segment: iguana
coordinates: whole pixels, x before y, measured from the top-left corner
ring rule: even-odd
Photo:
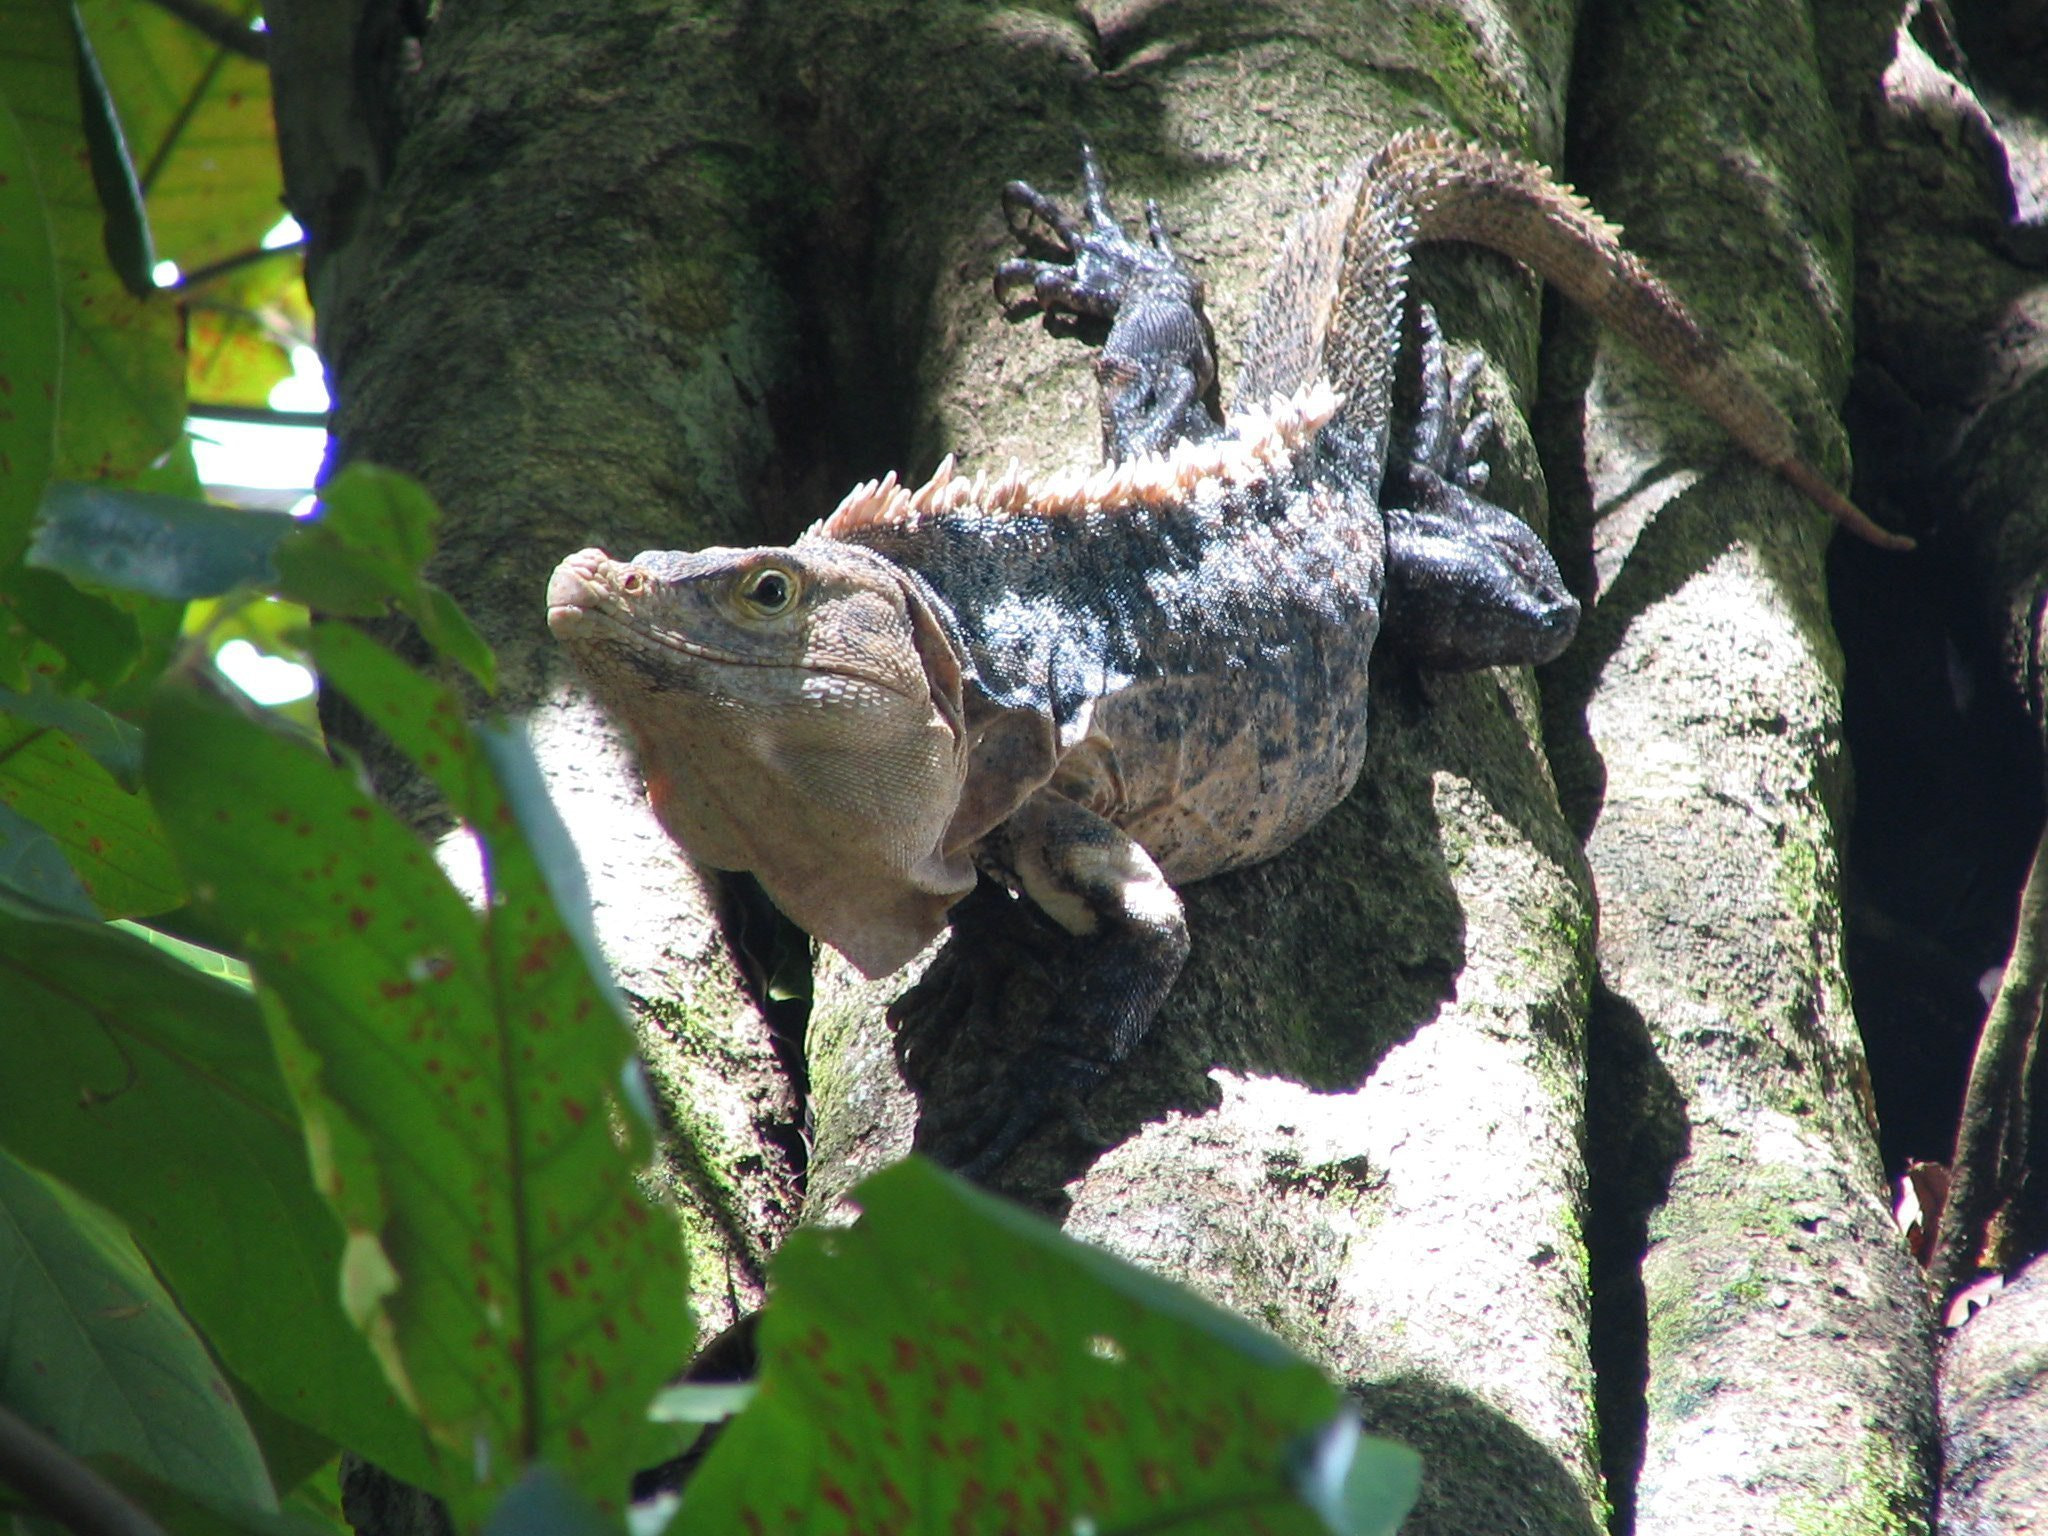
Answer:
[[[548,585],[548,622],[604,705],[631,733],[657,818],[702,865],[753,872],[781,910],[872,978],[896,970],[936,936],[982,875],[1038,908],[1069,940],[1072,964],[1049,1034],[1018,1059],[950,1151],[981,1172],[1131,1052],[1174,982],[1190,944],[1175,886],[1279,854],[1339,802],[1360,773],[1367,732],[1367,661],[1380,629],[1424,666],[1450,670],[1546,662],[1571,640],[1580,611],[1543,544],[1520,519],[1482,498],[1484,414],[1470,420],[1477,357],[1453,371],[1429,310],[1422,309],[1422,394],[1408,452],[1389,463],[1407,253],[1419,240],[1470,240],[1518,258],[1644,349],[1749,451],[1867,539],[1900,547],[1800,459],[1790,423],[1591,209],[1539,167],[1428,132],[1404,134],[1324,192],[1294,226],[1256,308],[1230,413],[1222,415],[1202,285],[1172,250],[1156,203],[1138,241],[1113,218],[1098,160],[1083,148],[1084,218],[1018,181],[1002,195],[1012,230],[1056,258],[1006,260],[996,274],[998,297],[1111,322],[1096,363],[1106,465],[1093,470],[963,476],[949,456],[922,486],[869,481],[789,547],[642,553],[626,563],[588,549],[564,559]]]

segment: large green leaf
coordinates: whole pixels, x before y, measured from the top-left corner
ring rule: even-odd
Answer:
[[[0,101],[5,101],[27,159],[58,282],[56,310],[62,328],[53,369],[13,380],[17,393],[40,389],[56,402],[55,451],[49,472],[75,478],[106,478],[138,473],[176,443],[183,426],[183,324],[175,302],[161,295],[138,298],[127,291],[107,255],[107,215],[94,184],[80,94],[80,64],[69,6],[57,0],[9,0],[0,41]],[[0,528],[0,562],[14,557],[27,528]],[[13,280],[13,273],[0,270],[0,286]]]
[[[363,1339],[339,1307],[344,1233],[313,1184],[302,1132],[256,1005],[244,989],[202,974],[139,938],[108,928],[0,918],[0,1060],[0,1142],[119,1215],[229,1365],[272,1407],[417,1482],[434,1471],[416,1425],[397,1403]]]
[[[0,688],[0,712],[24,721],[64,731],[126,790],[138,788],[141,746],[140,730],[89,701],[57,693],[39,685],[23,695]]]
[[[77,61],[78,102],[91,172],[104,220],[104,247],[115,273],[132,296],[145,297],[154,290],[155,257],[137,178],[114,102],[99,67],[95,52],[74,4],[71,8],[72,33]]]
[[[66,687],[112,688],[129,675],[142,650],[142,638],[133,616],[102,594],[84,591],[49,571],[18,565],[0,568],[0,604],[35,642],[28,652],[32,674],[57,677]]]
[[[77,0],[142,183],[156,254],[174,260],[186,273],[254,247],[283,214],[282,189],[267,70],[260,60],[227,50],[162,7],[139,0]],[[243,0],[220,8],[249,21],[262,9]]]
[[[36,719],[0,710],[0,804],[42,829],[58,844],[102,916],[138,916],[166,911],[183,901],[184,890],[155,812],[144,798],[123,789],[110,772],[74,736]]]
[[[130,1500],[148,1512],[170,1536],[353,1536],[352,1529],[338,1512],[330,1513],[311,1501],[294,1497],[274,1511],[243,1504],[215,1490],[186,1490],[164,1483],[119,1463],[102,1463],[101,1470]]]
[[[1321,1533],[1391,1536],[1419,1488],[1419,1459],[1404,1447],[1356,1435],[1356,1417],[1315,1369],[1248,1324],[915,1159],[867,1180],[852,1197],[865,1213],[853,1228],[797,1232],[776,1256],[771,1300],[760,1321],[761,1374],[756,1395],[729,1425],[686,1490],[677,1529],[692,1536],[735,1531],[913,1533],[992,1530]]]
[[[323,1157],[318,1173],[350,1233],[349,1295],[436,1439],[482,1479],[438,1488],[471,1521],[528,1460],[548,1460],[597,1503],[618,1508],[631,1471],[659,1454],[645,1405],[688,1348],[679,1242],[670,1222],[648,1206],[634,1179],[645,1138],[620,1145],[617,1085],[631,1042],[550,905],[510,803],[453,699],[377,652],[330,643],[323,659],[346,672],[353,701],[405,743],[429,732],[457,804],[485,836],[492,889],[482,916],[466,905],[411,834],[326,759],[182,686],[166,690],[149,718],[145,775],[198,896],[195,909],[213,940],[251,960],[293,1092]]]
[[[276,1510],[277,1504],[254,1439],[200,1341],[114,1221],[0,1152],[0,1297],[0,1398],[77,1455],[114,1454],[172,1484],[226,1495],[241,1503]]]
[[[20,116],[27,103],[15,87],[15,73],[0,70],[0,306],[8,320],[0,329],[0,462],[0,568],[19,557],[44,482],[55,459],[56,403],[43,386],[57,377],[63,336],[55,239],[36,155]],[[20,681],[19,671],[0,665],[0,681]],[[17,662],[26,642],[18,634],[11,645]],[[0,621],[0,644],[10,626]]]
[[[144,0],[79,0],[81,12],[143,178],[150,230],[157,253],[176,262],[184,276],[176,291],[185,303],[190,324],[189,390],[193,398],[215,404],[263,407],[272,387],[292,372],[290,348],[312,342],[312,316],[302,280],[302,258],[294,249],[258,255],[260,243],[284,212],[267,71],[259,61],[222,48],[168,10]],[[254,17],[258,6],[222,7],[225,14]]]

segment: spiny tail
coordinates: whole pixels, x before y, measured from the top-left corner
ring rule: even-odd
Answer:
[[[1850,529],[1883,548],[1911,548],[1913,541],[1880,528],[1803,460],[1791,420],[1718,341],[1699,325],[1676,296],[1621,244],[1620,231],[1541,167],[1425,130],[1400,135],[1312,208],[1290,238],[1248,342],[1260,379],[1319,366],[1347,398],[1346,415],[1360,423],[1387,421],[1408,250],[1420,241],[1449,240],[1477,243],[1516,258],[1641,350],[1746,450]],[[1309,312],[1292,325],[1267,311],[1291,298]]]

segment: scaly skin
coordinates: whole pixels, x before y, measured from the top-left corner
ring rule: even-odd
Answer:
[[[1005,889],[1049,919],[1034,926],[1062,952],[1059,1016],[939,1151],[980,1174],[1133,1049],[1173,983],[1189,946],[1176,886],[1280,853],[1348,793],[1364,760],[1368,658],[1381,626],[1420,664],[1450,670],[1548,661],[1570,641],[1579,613],[1540,539],[1484,497],[1470,364],[1453,371],[1425,306],[1421,406],[1410,449],[1389,472],[1391,395],[1409,246],[1420,237],[1478,240],[1524,260],[1639,343],[1761,459],[1800,483],[1828,489],[1793,453],[1786,419],[1583,204],[1536,167],[1426,134],[1404,136],[1326,193],[1292,231],[1255,318],[1235,414],[1219,418],[1213,347],[1199,284],[1170,251],[1156,207],[1140,244],[1113,220],[1094,156],[1084,154],[1085,221],[1019,182],[1004,191],[1012,226],[1057,258],[1003,263],[997,294],[1112,322],[1097,364],[1107,467],[1052,476],[955,477],[950,459],[924,487],[865,484],[790,548],[645,553],[625,563],[588,549],[562,562],[549,586],[549,622],[605,705],[631,731],[661,823],[702,864],[751,871],[789,916],[873,977],[899,967],[938,934],[959,899],[963,931],[1015,925]],[[928,1041],[977,991],[954,967],[918,996]],[[1829,489],[1824,504],[1860,532],[1893,542]]]

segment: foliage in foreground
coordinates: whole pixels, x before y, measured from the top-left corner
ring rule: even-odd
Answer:
[[[23,0],[0,41],[0,292],[13,316],[0,341],[0,1009],[0,1512],[107,1528],[92,1499],[126,1499],[171,1533],[339,1531],[337,1461],[345,1448],[442,1497],[463,1530],[619,1531],[630,1473],[676,1453],[743,1402],[692,1480],[675,1528],[1392,1531],[1414,1493],[1413,1455],[1370,1439],[1319,1373],[1246,1325],[919,1164],[890,1170],[859,1190],[856,1227],[798,1235],[777,1260],[755,1389],[658,1388],[690,1353],[679,1242],[635,1178],[652,1150],[622,1014],[588,935],[579,873],[516,728],[471,723],[456,679],[489,691],[493,659],[447,595],[422,580],[437,513],[403,477],[358,467],[337,478],[305,524],[201,504],[182,432],[186,386],[253,399],[282,365],[218,289],[151,290],[152,239],[190,271],[253,248],[277,202],[262,72],[134,0]],[[207,659],[225,633],[279,636],[431,779],[477,849],[481,889],[459,891],[422,843],[298,722],[239,703]],[[402,613],[435,654],[430,673],[406,665],[351,621]],[[206,156],[180,157],[181,135],[205,133]]]

